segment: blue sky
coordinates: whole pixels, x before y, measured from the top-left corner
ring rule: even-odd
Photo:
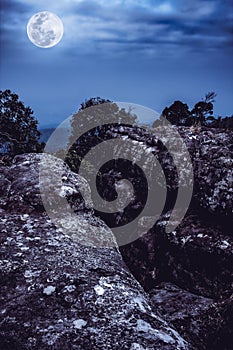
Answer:
[[[231,0],[172,0],[168,1],[150,0],[58,0],[25,1],[21,0],[1,0],[0,89],[10,89],[19,94],[21,100],[32,108],[41,125],[58,124],[77,110],[81,102],[87,98],[97,96],[117,101],[140,104],[160,112],[175,100],[179,99],[189,104],[190,108],[208,92],[214,90],[217,94],[215,109],[215,115],[231,115],[233,111],[233,87],[232,40],[233,5]],[[62,41],[55,47],[48,49],[42,49],[33,45],[28,39],[26,31],[27,22],[34,13],[44,10],[54,12],[62,19],[65,31]]]

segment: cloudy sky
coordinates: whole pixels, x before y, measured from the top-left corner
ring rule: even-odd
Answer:
[[[10,89],[18,94],[25,104],[30,106],[41,125],[52,125],[61,122],[77,110],[81,102],[87,98],[97,96],[117,101],[136,103],[152,108],[160,113],[164,107],[179,99],[189,104],[190,108],[209,91],[215,91],[217,95],[215,107],[215,115],[231,115],[233,111],[233,86],[232,41],[233,6],[231,0],[80,0],[1,0],[0,89]],[[39,48],[29,41],[26,30],[27,23],[32,15],[43,10],[54,12],[62,19],[65,31],[62,41],[55,47],[48,49]]]

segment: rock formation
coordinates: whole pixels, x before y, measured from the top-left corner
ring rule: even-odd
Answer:
[[[233,333],[232,327],[233,319],[232,309],[233,305],[233,301],[232,296],[221,301],[215,301],[212,299],[191,293],[169,282],[163,282],[150,291],[151,300],[153,301],[155,310],[161,312],[164,318],[176,328],[184,338],[189,340],[193,345],[195,349],[209,349],[213,350],[224,349],[231,349]]]
[[[172,283],[183,289],[175,294],[175,298],[182,300],[176,310],[177,319],[170,317],[166,307],[169,293],[166,286],[161,288],[161,292],[158,297],[153,297],[156,307],[158,307],[157,298],[165,305],[160,310],[167,318],[196,349],[218,349],[219,345],[224,349],[231,349],[230,340],[232,335],[231,324],[233,273],[233,246],[232,233],[233,211],[233,149],[232,144],[233,132],[221,129],[193,128],[179,127],[178,130],[189,150],[192,161],[194,173],[194,187],[192,200],[186,216],[179,226],[172,232],[168,234],[165,229],[177,194],[177,178],[175,167],[167,149],[149,132],[137,127],[116,127],[109,131],[107,136],[102,135],[106,140],[111,138],[120,137],[122,141],[131,140],[142,149],[142,153],[148,150],[157,156],[166,176],[167,183],[168,197],[163,214],[151,230],[141,238],[125,246],[119,247],[124,259],[131,271],[143,287],[149,292],[156,291],[160,283]],[[184,294],[195,293],[193,311],[196,303],[205,304],[196,315],[185,311],[189,299],[183,298]],[[116,169],[104,175],[105,191],[111,191],[114,177],[121,180],[121,174]],[[183,185],[188,187],[189,183],[185,181],[186,162],[181,159],[183,179]],[[133,206],[141,205],[140,199],[132,202]],[[183,303],[184,305],[183,315],[179,320]],[[125,218],[125,213],[121,212],[122,222]],[[136,157],[140,160],[140,151]],[[133,183],[133,175],[129,180]],[[121,154],[119,148],[117,153]],[[199,336],[199,340],[194,339]]]
[[[121,257],[117,246],[110,248],[95,247],[93,242],[108,240],[115,241],[111,231],[101,220],[93,216],[89,189],[84,179],[72,173],[68,167],[64,167],[63,181],[60,189],[56,189],[61,196],[65,195],[77,214],[79,225],[71,230],[72,235],[65,235],[60,228],[55,226],[44,210],[38,186],[39,179],[38,168],[41,155],[22,155],[15,158],[11,167],[2,167],[0,181],[1,194],[0,225],[1,238],[0,268],[0,350],[50,350],[69,350],[111,349],[120,350],[191,349],[187,342],[157,312],[152,310],[152,304],[144,291],[128,270]],[[47,167],[52,167],[55,173],[60,160],[48,157]],[[48,179],[42,178],[50,196],[54,186]],[[85,234],[83,227],[92,234],[85,237],[87,244],[80,244],[80,235]],[[80,187],[85,194],[85,201],[80,194]],[[86,239],[93,240],[91,245]]]
[[[41,155],[25,155],[16,157],[11,166],[1,166],[0,187],[0,224],[1,238],[0,265],[1,300],[0,323],[0,348],[6,350],[36,349],[45,350],[76,349],[151,350],[158,349],[231,350],[232,330],[233,242],[232,238],[233,198],[233,132],[219,129],[178,127],[178,131],[186,144],[191,156],[194,173],[193,197],[185,218],[172,232],[167,233],[166,228],[177,196],[178,178],[172,157],[162,143],[147,130],[136,127],[114,127],[101,135],[102,139],[121,138],[123,143],[130,139],[137,147],[137,159],[141,157],[140,148],[157,156],[166,177],[167,200],[160,218],[144,236],[118,249],[116,239],[107,225],[97,216],[98,212],[93,209],[90,190],[85,180],[64,166],[61,188],[57,188],[44,169],[44,175],[39,179],[38,170]],[[76,215],[75,224],[64,213],[59,219],[60,227],[55,226],[45,211],[39,187],[39,181],[43,184],[47,200],[54,205],[52,193],[56,192],[58,200],[55,205],[60,206],[59,196],[66,199]],[[100,189],[106,198],[114,199],[115,181],[124,179],[123,173],[116,168],[110,170],[106,168],[99,183]],[[123,223],[130,219],[130,215],[143,205],[143,198],[135,198],[132,202],[133,211],[119,212],[111,217],[112,228],[118,220]],[[93,138],[86,135],[80,144],[79,154],[81,158],[93,145]],[[178,154],[182,168],[182,187],[187,188],[191,185],[186,175],[186,161]],[[57,173],[61,160],[48,157],[48,168]],[[138,169],[129,172],[127,180],[133,183],[139,183]],[[69,227],[68,233],[61,228]],[[121,155],[121,148],[116,151]]]

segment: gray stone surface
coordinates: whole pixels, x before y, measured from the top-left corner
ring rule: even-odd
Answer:
[[[180,333],[193,344],[194,348],[200,350],[215,350],[220,349],[222,350],[231,349],[233,330],[232,331],[233,316],[232,311],[233,301],[231,297],[222,301],[217,302],[212,299],[203,297],[189,292],[169,282],[163,282],[150,291],[150,296],[156,311],[160,311],[163,316],[169,323],[173,324]]]
[[[147,291],[153,290],[161,300],[161,305],[155,300],[155,307],[169,320],[186,339],[192,343],[195,349],[232,349],[232,318],[233,256],[233,238],[232,234],[233,210],[232,192],[233,188],[233,131],[227,130],[202,128],[198,127],[192,128],[179,127],[178,129],[190,152],[194,171],[194,188],[192,201],[186,217],[172,233],[166,233],[165,229],[176,197],[177,181],[175,169],[167,150],[163,148],[156,138],[141,130],[126,127],[119,129],[115,128],[114,133],[108,132],[115,137],[122,137],[131,139],[141,145],[142,149],[147,149],[158,156],[159,161],[166,175],[168,194],[169,199],[165,210],[159,221],[148,233],[138,240],[120,248],[123,257],[132,272]],[[189,186],[188,182],[185,182],[185,163],[181,158],[181,163],[183,167],[183,186]],[[183,289],[169,289],[170,282],[179,285]],[[111,178],[114,174],[110,174],[109,184],[113,182]],[[163,281],[167,281],[158,286]]]
[[[232,235],[233,207],[232,195],[233,187],[233,132],[229,130],[201,128],[178,127],[178,131],[184,140],[190,152],[194,173],[194,188],[192,200],[187,216],[174,231],[167,234],[165,230],[171,210],[174,206],[177,193],[177,177],[173,162],[168,152],[158,140],[147,131],[134,127],[117,127],[109,131],[106,137],[120,137],[125,140],[130,139],[141,147],[143,153],[146,149],[157,156],[166,176],[168,193],[166,207],[162,216],[152,230],[138,240],[120,248],[122,255],[130,269],[143,286],[148,290],[158,281],[169,280],[179,284],[191,291],[210,297],[217,298],[224,294],[230,296],[233,278],[233,239]],[[182,185],[188,188],[189,182],[185,177],[187,165],[180,154],[180,161],[182,169]],[[115,172],[109,172],[109,192],[111,189],[114,175],[120,180],[117,168]],[[140,199],[133,201],[134,206],[141,205]],[[124,211],[116,214],[121,216],[124,223]],[[139,146],[137,157],[140,158],[140,148]],[[133,173],[129,181],[133,183]]]
[[[167,151],[156,138],[137,128],[112,129],[106,137],[119,137],[130,138],[145,150],[157,155],[166,175],[169,200],[166,212],[148,234],[128,245],[120,248],[123,257],[131,271],[144,288],[149,291],[154,305],[129,272],[123,262],[111,231],[102,221],[94,216],[90,191],[85,180],[71,172],[65,166],[60,189],[45,176],[40,180],[44,183],[45,195],[53,206],[53,190],[62,198],[66,197],[76,214],[77,220],[74,225],[65,215],[61,215],[61,227],[55,227],[44,211],[38,184],[38,165],[41,155],[28,155],[16,157],[11,167],[0,167],[0,228],[1,232],[0,279],[1,287],[0,298],[0,347],[5,350],[52,349],[120,349],[138,350],[187,348],[199,350],[230,350],[232,339],[232,322],[233,244],[232,229],[233,207],[232,197],[233,185],[233,132],[218,129],[178,127],[179,131],[189,149],[194,169],[194,187],[193,200],[186,218],[173,232],[166,234],[165,227],[176,195],[177,181],[173,162]],[[114,175],[120,181],[121,175],[113,170],[109,175],[109,187],[104,188],[107,192],[111,190]],[[183,186],[190,186],[185,176],[185,164],[181,158]],[[50,166],[57,174],[60,160],[52,160]],[[69,225],[69,235],[61,233],[62,224]],[[85,148],[91,146],[92,140],[85,140]],[[123,222],[129,220],[121,213]],[[101,245],[113,248],[96,248]],[[141,204],[135,200],[134,206]],[[59,208],[59,200],[55,204]]]
[[[233,220],[233,131],[220,129],[208,128],[200,128],[178,127],[177,129],[182,137],[189,150],[191,156],[194,172],[194,180],[195,184],[194,193],[194,197],[200,207],[207,209],[210,213],[219,214]],[[121,137],[128,138],[141,145],[142,153],[147,149],[158,157],[166,176],[167,185],[169,189],[174,190],[177,188],[177,180],[174,166],[167,150],[163,148],[161,144],[156,137],[152,135],[150,131],[144,131],[141,129],[126,127],[124,128],[116,128],[108,134],[112,137]],[[186,172],[187,162],[178,154],[182,168],[181,176],[183,186],[190,186],[189,180],[185,178]],[[175,143],[176,141],[174,138],[174,151],[176,151]],[[138,154],[136,158],[141,158]],[[171,143],[173,142],[171,135]],[[156,135],[156,128],[154,132]]]
[[[217,299],[224,296],[228,297],[232,294],[233,272],[233,241],[231,232],[223,231],[220,224],[216,225],[199,218],[197,215],[187,215],[177,229],[170,233],[165,232],[166,221],[169,215],[165,215],[158,223],[155,230],[155,245],[157,249],[157,256],[155,259],[155,264],[159,270],[158,279],[171,281],[192,292],[208,297]]]
[[[233,220],[233,131],[221,129],[213,129],[203,128],[198,131],[194,129],[184,128],[180,128],[180,132],[184,139],[191,153],[194,167],[195,183],[195,189],[194,196],[200,206],[205,209],[214,214],[220,214],[232,220]]]
[[[53,224],[43,209],[38,186],[38,165],[41,155],[26,155],[16,157],[11,167],[1,169],[1,180],[0,243],[0,350],[32,350],[64,350],[68,349],[83,350],[102,349],[129,350],[186,349],[192,348],[159,314],[152,310],[150,301],[142,288],[127,269],[116,246],[111,248],[96,248],[93,243],[105,240],[115,241],[111,231],[102,221],[94,217],[90,202],[82,200],[78,186],[86,186],[85,181],[78,176],[71,173],[68,168],[64,169],[64,186],[72,187],[73,191],[67,191],[67,198],[73,206],[79,219],[77,227],[72,229],[72,235],[65,235],[62,230]],[[92,239],[93,246],[80,244],[80,237],[86,232],[84,243]],[[43,179],[48,186],[48,196],[53,185],[48,180]],[[55,171],[58,160],[54,159],[50,164],[54,166]],[[86,197],[90,189],[86,187]]]
[[[172,324],[187,338],[194,344],[195,348],[204,349],[205,345],[203,334],[203,328],[204,326],[202,318],[203,314],[207,311],[214,302],[213,299],[207,298],[188,292],[169,282],[163,282],[150,291],[150,296],[154,306],[154,309],[158,311]]]

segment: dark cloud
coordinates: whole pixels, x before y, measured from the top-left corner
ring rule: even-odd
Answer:
[[[190,47],[200,45],[213,48],[215,47],[231,45],[232,33],[233,28],[231,19],[233,7],[231,1],[220,2],[217,0],[210,1],[206,0],[193,2],[189,1],[185,1],[186,6],[182,6],[174,12],[170,14],[160,14],[147,11],[148,12],[138,11],[134,12],[129,16],[129,20],[132,23],[138,23],[138,28],[140,28],[140,36],[137,40],[142,44],[143,38],[145,39],[145,43],[151,42],[151,44],[166,43],[170,42],[169,35],[173,34],[172,39],[173,44],[180,45],[189,45]],[[160,39],[154,39],[152,34],[157,32],[160,36]],[[156,29],[160,24],[163,29],[159,30]],[[204,2],[206,6],[204,11],[202,7]]]
[[[132,5],[125,7],[124,5],[118,6],[110,6],[106,3],[99,4],[95,1],[88,0],[80,2],[70,2],[70,6],[59,4],[62,13],[66,16],[78,17],[74,25],[77,29],[76,31],[71,26],[68,30],[72,31],[74,38],[72,43],[81,41],[89,43],[89,47],[95,49],[95,43],[111,44],[113,51],[117,50],[117,45],[121,45],[120,49],[128,51],[132,45],[140,47],[140,51],[145,48],[156,46],[156,50],[161,49],[169,45],[180,47],[188,47],[192,50],[199,47],[208,50],[217,49],[220,47],[228,49],[232,46],[232,21],[233,3],[229,0],[190,0],[170,1],[171,6],[171,10],[159,10],[158,4],[162,3],[150,1],[151,7],[141,7]],[[12,20],[15,27],[19,26],[19,20],[25,27],[26,13],[33,13],[32,9],[41,10],[35,4],[12,0],[1,0],[2,24],[2,35],[3,41],[6,36],[8,31],[12,31]],[[81,28],[82,34],[80,36],[80,17],[83,24],[86,20],[87,24]],[[75,39],[75,31],[78,34]]]
[[[9,0],[10,1],[6,0],[1,0],[0,5],[0,7],[1,13],[5,13],[11,11],[17,11],[17,10],[21,11],[22,7],[17,1]]]
[[[17,15],[24,13],[33,6],[29,3],[24,3],[12,0],[1,0],[0,5],[1,22],[5,22],[8,17],[11,16]]]
[[[23,4],[13,0],[1,0],[0,4],[1,4],[0,8],[1,28],[1,40],[5,40],[11,30],[12,31],[19,29],[21,31],[23,27],[22,25],[27,17],[28,10],[32,7],[28,4],[24,3]]]
[[[150,106],[161,111],[167,105],[171,104],[174,99],[181,99],[192,105],[208,91],[217,91],[219,105],[218,114],[232,113],[232,81],[231,77],[232,65],[230,52],[232,45],[232,0],[145,0],[146,6],[139,6],[140,0],[122,1],[121,5],[113,5],[114,0],[97,1],[85,0],[81,2],[75,1],[49,1],[1,0],[1,85],[1,89],[10,88],[16,91],[35,111],[37,116],[46,122],[46,118],[61,120],[76,108],[83,99],[97,95],[120,101],[129,101]],[[49,51],[36,47],[28,40],[26,30],[27,21],[35,13],[44,10],[54,12],[62,18],[65,29],[63,41]]]
[[[139,46],[141,51],[143,47],[147,50],[149,46],[158,50],[158,46],[162,49],[166,46],[186,47],[191,50],[198,49],[202,52],[204,51],[223,49],[231,49],[232,43],[232,18],[233,2],[226,0],[198,0],[194,1],[184,0],[180,2],[179,7],[175,7],[176,3],[174,1],[174,11],[163,12],[155,11],[151,8],[139,8],[133,7],[125,13],[123,8],[111,13],[110,14],[109,9],[97,6],[91,7],[92,2],[83,3],[79,5],[79,10],[83,9],[86,15],[101,18],[104,24],[107,18],[111,22],[115,24],[115,28],[111,27],[105,28],[103,25],[103,31],[114,34],[111,38],[100,38],[93,36],[93,42],[111,43],[113,47],[119,44],[124,44],[126,51],[133,46]]]

